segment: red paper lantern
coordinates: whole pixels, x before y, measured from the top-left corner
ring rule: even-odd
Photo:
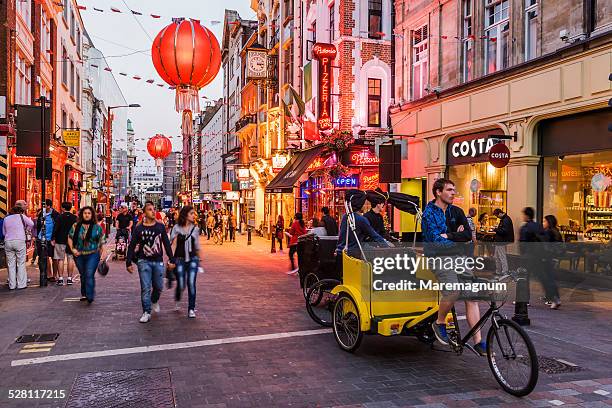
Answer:
[[[157,167],[160,168],[163,160],[171,153],[172,149],[172,144],[170,140],[165,135],[158,134],[153,137],[147,142],[147,149],[150,155],[155,159]]]
[[[176,87],[175,105],[177,112],[183,112],[183,133],[191,135],[192,131],[191,113],[200,111],[198,90],[212,82],[218,73],[221,65],[221,51],[217,38],[210,30],[202,26],[198,20],[173,19],[172,23],[160,31],[152,44],[152,58],[154,66],[161,78],[171,86]]]

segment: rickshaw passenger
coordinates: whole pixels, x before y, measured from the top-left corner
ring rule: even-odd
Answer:
[[[385,227],[384,219],[381,212],[386,202],[386,198],[385,196],[374,191],[374,194],[367,195],[367,199],[371,204],[371,209],[363,215],[369,222],[373,229],[381,236],[388,240],[392,239],[389,233]]]
[[[345,200],[350,202],[354,213],[355,225],[355,234],[351,231],[348,231],[348,243],[347,252],[353,253],[359,248],[355,236],[356,233],[359,242],[363,242],[367,240],[378,242],[387,247],[391,246],[387,241],[374,230],[367,219],[362,215],[362,209],[366,200],[366,195],[363,191],[357,190],[348,190],[345,195]],[[339,232],[338,245],[336,250],[337,256],[341,254],[345,247],[347,239],[347,213],[342,218]],[[341,262],[341,256],[337,257],[337,264]]]
[[[455,184],[449,179],[438,179],[434,184],[432,190],[435,199],[428,203],[423,214],[422,223],[425,256],[429,257],[442,256],[466,256],[466,249],[456,244],[458,242],[471,242],[472,232],[462,208],[452,205],[456,193]],[[450,291],[442,291],[442,300],[440,301],[437,319],[431,326],[438,341],[446,346],[450,343],[446,329],[446,317],[459,297],[459,293]],[[481,317],[477,302],[465,300],[466,316],[469,326],[473,327]],[[432,270],[440,283],[458,283],[458,275],[455,270],[442,268]],[[482,340],[479,330],[473,336],[475,344],[474,348],[481,355],[486,355],[486,344]]]

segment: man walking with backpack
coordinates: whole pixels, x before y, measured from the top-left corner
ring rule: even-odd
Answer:
[[[64,285],[63,273],[64,269],[64,260],[66,260],[67,278],[67,285],[73,285],[73,274],[74,268],[73,257],[68,246],[68,238],[69,232],[74,224],[77,222],[77,217],[71,212],[72,208],[72,203],[68,202],[64,202],[61,206],[63,212],[58,218],[56,227],[54,229],[52,239],[52,244],[54,248],[53,260],[54,266],[58,274],[57,286],[61,286]]]
[[[159,299],[163,289],[164,267],[163,256],[165,252],[169,259],[168,264],[168,269],[174,269],[174,260],[170,242],[164,224],[156,220],[156,210],[153,202],[146,202],[144,208],[144,214],[142,222],[135,226],[128,250],[126,260],[127,271],[133,274],[134,268],[132,261],[137,259],[137,264],[141,288],[141,300],[143,313],[139,321],[144,324],[151,320],[151,312],[160,312]]]

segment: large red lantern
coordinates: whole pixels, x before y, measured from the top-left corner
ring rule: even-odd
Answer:
[[[147,149],[150,155],[155,159],[157,167],[161,169],[162,161],[171,153],[172,149],[172,144],[170,140],[165,135],[157,134],[147,142]]]
[[[155,68],[164,81],[176,88],[175,105],[177,112],[183,112],[183,133],[192,135],[192,112],[200,112],[198,91],[212,81],[218,73],[221,65],[221,51],[217,38],[210,30],[202,26],[198,20],[177,18],[169,25],[160,31],[152,44],[152,57]]]

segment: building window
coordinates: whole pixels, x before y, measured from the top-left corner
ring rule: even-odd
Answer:
[[[330,7],[329,8],[329,38],[330,42],[333,42],[335,38],[335,3],[332,3]]]
[[[32,67],[19,55],[17,54],[15,64],[16,64],[15,79],[16,84],[15,89],[15,102],[18,104],[24,104],[29,105],[32,103],[31,96],[32,79],[31,75],[32,71]]]
[[[76,100],[76,104],[79,109],[81,108],[81,81],[80,77],[78,73],[76,73],[76,96],[75,94]]]
[[[373,127],[381,127],[381,79],[369,78],[368,81],[368,126]]]
[[[473,48],[474,44],[473,37],[472,1],[472,0],[463,0],[462,13],[462,79],[464,83],[473,79]]]
[[[293,48],[294,47],[290,46],[283,51],[283,83],[288,84],[292,84],[293,74]]]
[[[368,15],[368,25],[369,38],[381,38],[382,34],[382,0],[369,0]]]
[[[71,60],[70,65],[70,94],[74,99],[75,95],[75,73],[74,64]]]
[[[69,13],[70,1],[68,0],[64,0],[63,3],[63,18],[66,24],[68,24],[69,18]]]
[[[28,28],[32,30],[31,7],[31,0],[18,0],[16,5],[17,13],[23,20]]]
[[[525,61],[531,60],[537,56],[537,36],[538,14],[538,9],[537,0],[525,0]]]
[[[489,74],[507,68],[509,64],[509,0],[485,0],[485,33],[486,37],[485,56],[484,60],[485,64],[485,73]]]
[[[68,120],[66,111],[62,109],[61,114],[61,123],[62,129],[66,129],[68,125]]]
[[[41,13],[41,32],[40,47],[42,58],[46,61],[50,60],[48,52],[51,48],[50,22],[44,9],[43,9]]]
[[[77,27],[76,30],[76,48],[77,54],[80,58],[81,54],[81,47],[82,49],[81,40],[81,32],[80,27]]]
[[[425,89],[428,85],[428,26],[425,25],[413,32],[413,46],[412,81],[413,100],[419,99],[425,96]]]
[[[68,67],[69,61],[67,51],[65,47],[62,47],[62,83],[66,86],[68,86]]]

